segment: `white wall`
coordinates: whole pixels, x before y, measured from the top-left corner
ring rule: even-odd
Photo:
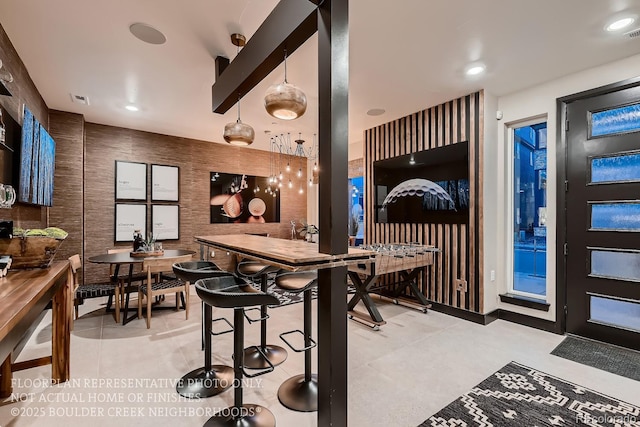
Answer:
[[[502,262],[497,267],[496,290],[498,294],[507,292],[507,285],[511,272],[506,258],[510,257],[509,237],[507,232],[511,223],[511,210],[507,205],[510,188],[510,180],[507,167],[511,159],[507,158],[507,125],[535,117],[547,116],[547,154],[548,158],[547,187],[547,300],[551,305],[549,312],[545,312],[497,302],[497,308],[555,321],[556,305],[555,297],[556,291],[556,184],[557,180],[556,157],[557,124],[556,99],[565,96],[628,79],[640,75],[640,54],[631,57],[560,78],[522,91],[498,98],[498,110],[502,111],[503,117],[498,126],[495,152],[497,156],[497,187],[484,189],[485,220],[487,220],[487,208],[494,204],[498,206],[496,220],[499,225],[496,236],[497,259]],[[490,147],[485,149],[485,181],[492,172],[486,151],[492,151]],[[487,229],[485,224],[485,254],[491,245],[486,233]],[[491,111],[485,110],[485,123],[491,121]],[[485,134],[485,143],[487,147],[492,142]],[[485,301],[495,297],[485,294]]]
[[[497,239],[504,224],[499,222],[498,211],[498,205],[495,201],[499,181],[498,170],[498,147],[501,146],[497,143],[498,123],[495,113],[498,109],[498,98],[490,94],[485,89],[484,94],[484,121],[483,180],[483,246],[482,250],[484,255],[483,264],[484,275],[483,279],[484,293],[484,300],[483,313],[490,313],[498,308],[498,293],[497,284],[501,280],[499,267],[502,259],[499,249],[502,243]],[[491,280],[491,270],[495,271],[496,277],[494,281]]]

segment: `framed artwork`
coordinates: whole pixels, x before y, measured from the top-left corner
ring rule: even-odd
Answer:
[[[133,204],[117,203],[115,206],[115,242],[133,242],[133,234],[135,230],[140,230],[143,236],[146,236],[146,224],[147,206],[144,204]]]
[[[116,171],[115,176],[115,199],[118,201],[135,201],[146,201],[147,197],[147,164],[134,162],[116,161],[115,166]]]
[[[179,233],[179,205],[152,205],[152,210],[151,231],[156,239],[157,241],[166,240],[177,240],[180,238]]]
[[[280,191],[275,191],[276,185],[269,182],[269,177],[252,176],[244,174],[231,174],[215,172],[210,172],[210,223],[261,223],[280,222]]]
[[[175,166],[168,166],[152,164],[151,167],[151,179],[152,183],[151,198],[153,202],[160,201],[171,201],[175,202],[179,201],[179,167]]]

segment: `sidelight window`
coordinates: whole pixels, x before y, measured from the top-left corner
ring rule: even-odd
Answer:
[[[511,292],[544,299],[546,295],[546,264],[547,180],[547,121],[511,128],[511,138],[513,150],[513,195],[512,204],[513,236],[512,259],[513,271]]]

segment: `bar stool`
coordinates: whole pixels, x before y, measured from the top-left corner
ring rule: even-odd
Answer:
[[[266,355],[268,361],[275,366],[279,365],[285,361],[287,357],[287,351],[283,347],[266,343],[267,329],[267,320],[269,316],[267,312],[267,306],[263,305],[262,307],[253,309],[246,310],[247,312],[255,310],[260,310],[260,318],[251,318],[245,313],[246,318],[250,324],[256,322],[260,321],[261,327],[260,353],[255,350],[259,347],[254,346],[250,347],[245,350],[245,367],[252,369],[265,369],[267,366],[262,354]],[[253,281],[259,279],[261,280],[261,291],[267,294],[268,282],[268,275],[277,272],[279,268],[251,260],[244,260],[238,263],[236,270],[237,274],[241,277],[247,278]]]
[[[282,333],[280,337],[294,352],[305,352],[305,359],[304,374],[293,376],[282,383],[278,390],[278,400],[286,407],[295,411],[306,412],[318,411],[318,398],[317,375],[311,373],[311,349],[316,346],[316,342],[311,338],[312,330],[312,315],[311,311],[312,295],[312,288],[317,286],[317,272],[313,271],[307,272],[279,272],[275,278],[276,286],[289,292],[295,293],[304,292],[303,299],[303,315],[304,331],[294,330]],[[304,336],[304,348],[296,348],[289,343],[285,337],[296,332]]]
[[[232,367],[224,365],[212,365],[211,361],[212,353],[212,336],[232,332],[233,328],[226,318],[212,319],[212,310],[211,306],[203,303],[203,318],[204,367],[196,369],[183,376],[176,386],[177,393],[188,398],[197,398],[214,396],[230,388],[233,383],[234,374]],[[207,261],[194,261],[173,264],[173,272],[177,278],[190,283],[194,283],[198,280],[214,277],[227,276],[233,277],[232,273],[222,271],[215,263]],[[220,321],[225,321],[231,329],[216,333],[212,333],[212,324]]]
[[[275,367],[267,361],[268,368],[252,374],[246,372],[244,364],[244,313],[245,307],[271,305],[279,305],[277,297],[256,290],[243,279],[235,276],[222,276],[195,281],[195,285],[197,293],[206,305],[234,309],[234,405],[223,410],[214,415],[205,423],[205,427],[275,427],[275,416],[266,408],[256,404],[243,404],[243,390],[242,383],[243,375],[252,378],[273,371]],[[262,353],[258,347],[257,352]]]

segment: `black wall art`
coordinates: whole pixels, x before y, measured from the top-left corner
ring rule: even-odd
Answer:
[[[231,174],[215,172],[210,172],[210,223],[257,223],[280,222],[280,191],[273,191],[275,187],[269,185],[268,178],[241,174]]]

